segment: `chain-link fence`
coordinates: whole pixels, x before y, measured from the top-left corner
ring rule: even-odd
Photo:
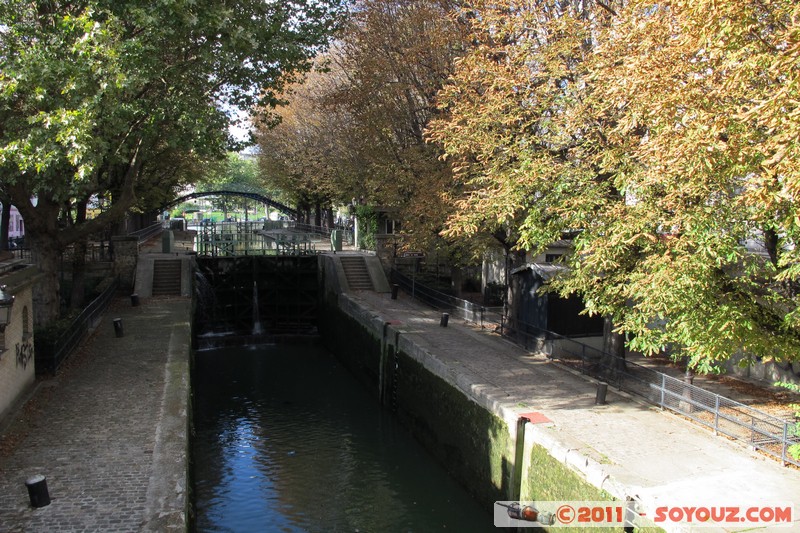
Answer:
[[[800,465],[800,461],[789,454],[789,446],[800,445],[800,424],[795,420],[783,420],[764,412],[653,369],[605,352],[601,349],[577,340],[516,320],[509,322],[503,308],[482,306],[426,287],[396,270],[391,271],[391,281],[413,297],[456,318],[492,329],[526,349],[541,352],[567,366],[660,407],[675,412],[709,428],[716,434],[721,434],[774,457],[784,464]]]

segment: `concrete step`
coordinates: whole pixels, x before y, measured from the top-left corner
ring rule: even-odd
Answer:
[[[368,271],[364,257],[358,256],[347,257],[343,256],[340,259],[350,290],[375,290]]]
[[[180,260],[155,260],[153,268],[152,295],[181,295],[181,274],[182,266]]]

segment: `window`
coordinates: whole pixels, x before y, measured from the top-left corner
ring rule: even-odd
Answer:
[[[391,234],[398,233],[400,230],[400,222],[395,220],[387,219],[386,222],[386,229],[385,234]]]
[[[563,254],[546,254],[545,257],[545,261],[546,263],[550,263],[557,262],[559,259]]]

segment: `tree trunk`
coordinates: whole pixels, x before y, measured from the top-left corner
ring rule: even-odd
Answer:
[[[48,193],[48,189],[30,190],[24,180],[4,187],[4,192],[8,194],[24,219],[26,231],[26,242],[30,242],[32,259],[42,272],[42,280],[34,287],[34,324],[38,326],[47,324],[58,318],[60,314],[59,262],[64,246],[102,230],[108,224],[124,219],[126,213],[135,200],[133,185],[141,169],[141,159],[138,145],[127,168],[118,194],[114,195],[115,201],[108,210],[82,224],[60,228],[57,223],[62,208],[64,204]],[[35,204],[30,200],[36,198]]]
[[[297,223],[302,224],[310,224],[310,211],[309,204],[304,200],[298,202],[297,209],[298,214]]]
[[[765,248],[772,263],[777,268],[779,258],[778,257],[778,241],[779,239],[777,234],[773,229],[764,230],[764,234]]]
[[[34,234],[29,233],[32,257],[33,261],[42,271],[42,278],[34,287],[33,299],[34,303],[34,326],[45,325],[59,318],[60,314],[60,299],[59,264],[61,256],[61,250],[57,239],[48,235],[38,234],[34,238]]]
[[[72,285],[70,299],[70,309],[82,309],[85,297],[86,259],[87,243],[88,237],[83,237],[74,243],[74,255],[72,263]],[[87,210],[87,201],[83,200],[76,204],[76,211],[75,224],[85,223]]]
[[[613,324],[610,317],[604,317],[603,353],[601,361],[602,371],[612,373],[626,370],[625,361],[625,343],[624,334],[613,332]]]
[[[3,199],[0,203],[0,209],[2,209],[2,213],[0,213],[0,252],[9,250],[8,241],[10,226],[10,215],[11,203]]]
[[[522,300],[521,289],[519,279],[512,279],[511,271],[518,266],[524,265],[525,257],[525,251],[513,251],[506,247],[505,255],[504,276],[506,287],[506,296],[504,304],[508,327],[515,336],[525,328],[519,323],[518,317],[521,312]]]
[[[457,298],[462,298],[463,294],[462,288],[463,286],[463,269],[452,265],[450,269],[451,273],[451,286]]]

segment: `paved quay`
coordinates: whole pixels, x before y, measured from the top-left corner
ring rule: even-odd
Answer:
[[[191,303],[188,298],[144,298],[137,308],[126,298],[117,298],[93,333],[56,377],[41,379],[26,406],[0,425],[0,532],[131,532],[182,531],[186,529],[188,365],[190,342],[189,316]],[[495,335],[450,319],[448,327],[440,328],[440,314],[400,294],[396,301],[384,293],[357,291],[345,296],[384,321],[431,356],[427,364],[481,405],[512,422],[520,413],[539,412],[552,422],[534,425],[535,440],[586,478],[617,497],[634,496],[652,510],[656,505],[707,503],[709,499],[733,505],[793,504],[795,524],[774,531],[800,531],[800,470],[785,467],[684,420],[609,390],[607,405],[595,406],[596,384]],[[38,474],[46,476],[51,504],[38,509],[31,508],[24,480]],[[124,337],[116,337],[112,320],[122,318]]]
[[[793,505],[793,523],[788,527],[773,527],[775,531],[800,531],[800,470],[787,467],[676,416],[609,390],[606,405],[595,405],[596,383],[536,354],[532,354],[498,336],[451,319],[447,327],[440,327],[441,313],[426,308],[402,293],[393,301],[388,294],[358,291],[348,297],[422,349],[427,367],[462,390],[469,397],[512,423],[522,413],[539,412],[552,422],[534,425],[535,440],[588,480],[618,498],[633,497],[641,502],[650,516],[655,508],[662,505]],[[697,531],[714,531],[708,527]]]
[[[0,426],[0,532],[144,532],[185,531],[187,501],[187,410],[189,394],[190,315],[191,303],[188,298],[148,299],[134,308],[129,298],[117,298],[110,306],[98,326],[55,377],[40,379],[28,402]],[[25,481],[35,475],[45,475],[51,504],[38,508],[31,507]],[[122,318],[123,336],[118,338],[112,320]]]

